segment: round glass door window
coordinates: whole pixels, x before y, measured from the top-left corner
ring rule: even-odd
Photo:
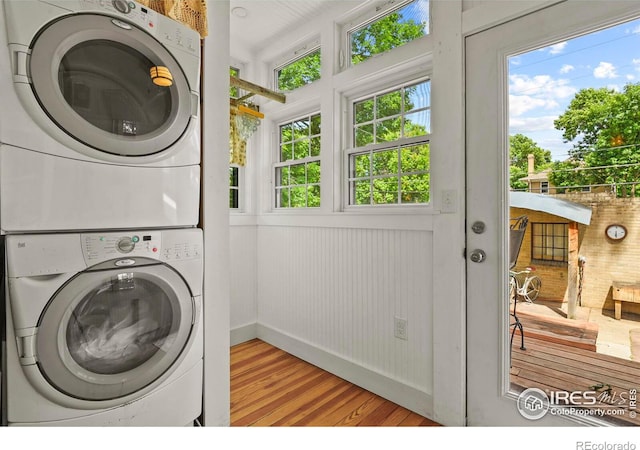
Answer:
[[[153,83],[149,74],[149,68],[153,67],[154,63],[137,50],[117,42],[104,40],[92,40],[75,45],[64,55],[59,66],[58,75],[59,88],[68,104],[74,111],[88,122],[106,132],[122,136],[142,136],[150,134],[163,127],[172,114],[172,99],[171,90]]]
[[[198,310],[187,286],[181,276],[170,267],[161,263],[151,264],[119,270],[104,270],[104,263],[97,268],[80,273],[66,283],[49,302],[40,319],[36,341],[38,367],[50,385],[71,397],[86,400],[110,400],[126,396],[146,387],[173,371],[188,349],[193,336],[194,319]]]
[[[133,274],[124,273],[117,279],[107,283],[86,295],[73,310],[66,328],[66,340],[70,355],[78,365],[88,371],[100,374],[115,374],[128,371],[143,364],[155,355],[171,337],[175,325],[174,315],[181,312],[175,312],[171,301],[165,292],[149,280],[133,278]]]
[[[115,155],[128,156],[144,156],[162,152],[178,141],[189,127],[197,98],[192,95],[192,90],[181,66],[173,55],[153,37],[145,31],[110,17],[93,14],[79,14],[61,18],[44,28],[32,45],[29,66],[32,90],[39,105],[52,121],[51,126],[58,128],[71,137],[94,150]],[[152,78],[152,70],[158,67],[166,68],[172,79],[172,84],[163,86],[155,84]]]

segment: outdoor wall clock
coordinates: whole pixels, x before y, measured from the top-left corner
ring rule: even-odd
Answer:
[[[627,232],[626,228],[622,225],[618,224],[613,224],[606,227],[606,236],[612,240],[619,241],[623,240],[627,236]]]

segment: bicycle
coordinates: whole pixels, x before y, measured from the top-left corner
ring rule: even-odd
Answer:
[[[528,275],[536,269],[532,267],[527,267],[523,270],[518,272],[514,271],[509,271],[510,279],[510,299],[515,302],[519,298],[524,300],[529,303],[533,303],[537,298],[541,289],[542,281],[537,275]]]

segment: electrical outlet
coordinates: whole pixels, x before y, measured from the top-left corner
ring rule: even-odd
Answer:
[[[408,338],[408,331],[407,329],[408,325],[407,320],[399,317],[394,317],[394,333],[395,337],[400,339],[407,340]]]

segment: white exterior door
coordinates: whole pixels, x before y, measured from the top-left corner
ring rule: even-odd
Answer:
[[[637,2],[590,2],[586,7],[584,2],[567,1],[466,38],[466,135],[467,177],[467,416],[469,425],[566,425],[574,422],[548,414],[543,418],[534,422],[526,419],[518,413],[515,394],[509,392],[509,317],[507,297],[508,279],[508,212],[509,207],[508,176],[508,57],[565,40],[637,16],[640,11]],[[485,223],[485,232],[478,234],[471,229],[476,220]],[[482,250],[487,256],[480,262],[471,261],[475,250]]]

